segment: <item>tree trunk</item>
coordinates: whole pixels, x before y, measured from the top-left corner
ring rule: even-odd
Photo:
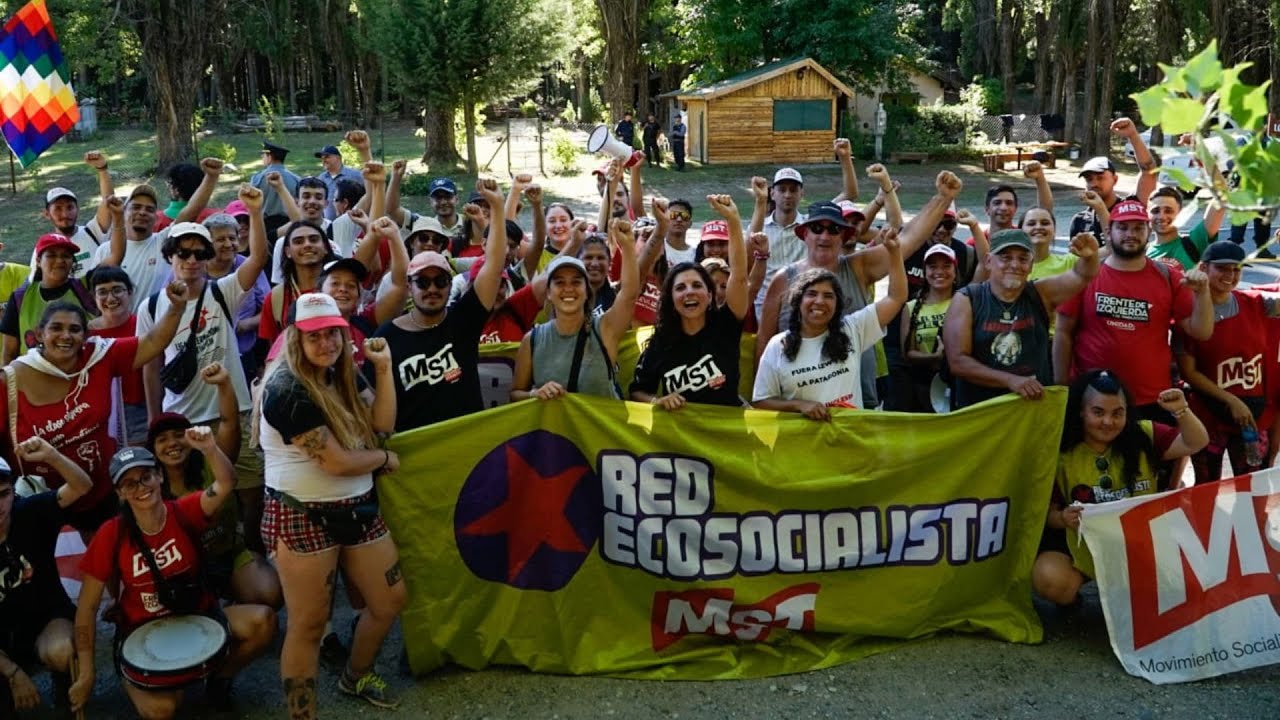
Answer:
[[[640,41],[647,0],[595,0],[601,16],[601,28],[605,46],[604,57],[604,71],[606,76],[603,101],[609,106],[612,121],[620,120],[624,112],[633,111],[635,102],[634,86],[637,66],[642,65]]]
[[[1035,89],[1034,94],[1035,106],[1037,113],[1046,114],[1052,112],[1053,98],[1053,87],[1050,74],[1050,65],[1052,54],[1052,40],[1053,36],[1052,19],[1042,10],[1036,12],[1034,19],[1036,41],[1035,60]]]
[[[1100,51],[1102,33],[1101,4],[1104,0],[1090,0],[1088,7],[1088,43],[1082,54],[1085,59],[1084,106],[1083,112],[1081,144],[1086,153],[1092,153],[1097,140],[1098,74],[1098,68],[1095,62]]]
[[[590,70],[585,53],[580,51],[575,52],[574,60],[577,66],[575,91],[577,100],[577,117],[579,122],[588,122],[593,119],[590,104]]]
[[[1064,106],[1063,111],[1065,123],[1064,132],[1064,141],[1070,143],[1076,142],[1078,136],[1077,85],[1077,78],[1081,54],[1079,49],[1073,49],[1068,51],[1064,50],[1064,71],[1063,96]]]
[[[996,56],[995,51],[998,45],[997,30],[998,19],[997,14],[996,0],[974,0],[974,32],[975,50],[974,57],[976,65],[974,69],[975,73],[985,76],[995,75],[996,70]]]
[[[468,173],[473,176],[478,174],[478,165],[476,145],[475,102],[469,98],[464,98],[462,105],[464,116],[464,124],[466,137],[467,155],[466,161]]]
[[[1008,114],[1013,111],[1015,84],[1015,55],[1014,48],[1018,41],[1021,12],[1018,0],[1002,0],[999,21],[999,45],[998,64],[1004,102],[1003,111]]]
[[[132,0],[123,6],[137,31],[144,60],[143,69],[153,95],[156,136],[157,172],[163,172],[176,163],[191,160],[194,154],[193,123],[195,103],[209,63],[208,48],[215,46],[215,28],[222,27],[226,4],[225,0]]]
[[[442,168],[446,173],[457,166],[462,159],[457,153],[454,129],[454,108],[428,102],[423,120],[423,127],[425,134],[425,147],[423,161],[430,166]]]

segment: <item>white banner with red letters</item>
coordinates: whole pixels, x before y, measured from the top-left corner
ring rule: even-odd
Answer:
[[[1159,684],[1198,680],[1231,672],[1280,662],[1280,470],[1270,470],[1158,495],[1086,506],[1080,528],[1095,562],[1099,592],[1114,652],[1129,673]]]

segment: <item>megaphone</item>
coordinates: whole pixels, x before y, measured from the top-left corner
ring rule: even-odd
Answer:
[[[608,154],[622,162],[625,169],[636,165],[645,158],[644,153],[634,149],[612,135],[607,125],[598,125],[589,135],[586,146],[589,153],[598,153],[602,152]]]

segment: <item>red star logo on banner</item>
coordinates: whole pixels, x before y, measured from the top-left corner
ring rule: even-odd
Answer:
[[[587,549],[565,515],[565,506],[587,469],[583,467],[572,467],[550,476],[543,476],[512,447],[506,446],[507,477],[507,497],[503,504],[462,528],[462,534],[479,535],[506,534],[508,582],[514,582],[543,543],[557,551],[586,553]]]

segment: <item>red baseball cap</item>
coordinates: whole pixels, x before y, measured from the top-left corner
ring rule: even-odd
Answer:
[[[1149,214],[1143,204],[1135,200],[1123,200],[1115,205],[1111,210],[1110,219],[1112,223],[1127,221],[1135,221],[1150,222]]]
[[[295,325],[301,332],[311,332],[327,328],[338,327],[349,327],[348,322],[343,318],[334,298],[326,294],[313,292],[304,294],[298,297],[294,304],[295,318]]]
[[[701,240],[705,241],[709,240],[716,241],[722,240],[726,242],[729,238],[727,223],[722,220],[711,220],[703,224],[700,235]]]
[[[57,247],[61,247],[70,251],[73,256],[79,252],[79,247],[65,235],[54,233],[48,233],[39,238],[36,245],[36,254],[37,260],[44,252]]]

